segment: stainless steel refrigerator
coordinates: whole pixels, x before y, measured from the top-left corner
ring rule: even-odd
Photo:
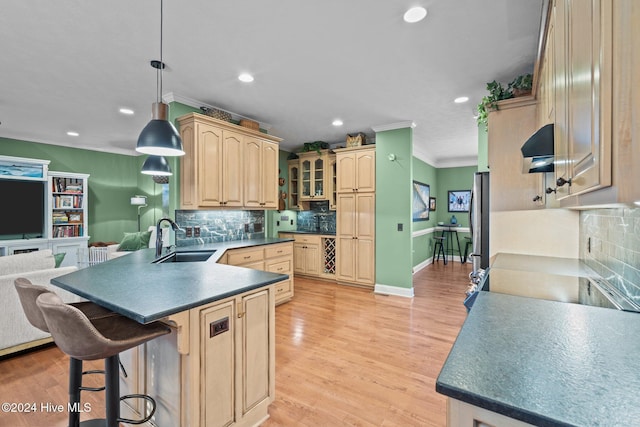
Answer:
[[[489,172],[476,172],[474,178],[469,215],[470,232],[472,236],[473,248],[471,256],[473,268],[470,278],[474,281],[479,278],[479,272],[489,267]]]

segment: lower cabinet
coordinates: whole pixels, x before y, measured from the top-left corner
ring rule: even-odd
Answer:
[[[336,279],[341,282],[366,287],[374,287],[375,277],[375,193],[339,193],[338,198],[336,247],[337,259],[337,270]]]
[[[205,307],[196,312],[192,311],[190,323],[198,322],[199,337],[194,337],[192,332],[192,339],[199,339],[201,363],[191,372],[200,379],[200,426],[211,427],[237,425],[254,425],[263,421],[263,416],[274,397],[275,384],[274,379],[274,324],[273,311],[269,309],[271,295],[268,289],[256,292],[249,293]]]
[[[277,273],[289,275],[289,279],[284,281],[279,282],[275,285],[276,301],[276,305],[291,300],[294,293],[294,281],[293,277],[294,267],[294,245],[290,242],[246,248],[229,250],[219,262],[221,263]]]
[[[533,425],[469,404],[452,398],[447,398],[447,427],[468,427],[472,426],[477,427],[533,427]]]
[[[296,235],[294,245],[294,273],[299,274],[317,276],[320,274],[320,237],[315,235]]]
[[[156,339],[120,354],[126,376],[121,370],[120,379],[121,395],[136,393],[148,394],[156,400],[157,408],[152,420],[146,426],[216,427],[221,426],[247,427],[259,425],[268,418],[268,407],[275,397],[275,289],[278,283],[247,292],[170,316],[167,322],[173,329],[172,333]],[[121,405],[121,416],[132,419],[141,418],[145,415],[144,401],[132,398]]]

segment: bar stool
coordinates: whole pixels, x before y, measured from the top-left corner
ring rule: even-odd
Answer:
[[[142,324],[120,315],[90,320],[80,309],[65,303],[54,293],[44,293],[39,296],[36,301],[56,344],[66,355],[79,360],[105,360],[106,419],[96,419],[80,423],[84,427],[118,427],[119,423],[140,424],[148,422],[155,412],[156,404],[154,399],[147,395],[135,394],[119,397],[119,386],[118,369],[119,353],[171,332],[170,328],[160,322]],[[120,400],[142,398],[151,404],[151,412],[141,420],[120,419]],[[71,371],[70,378],[77,376],[77,372]]]
[[[469,250],[470,246],[472,249],[473,245],[472,238],[470,237],[465,237],[465,246],[463,263],[466,263],[469,254]]]
[[[440,255],[441,254],[442,254],[444,261],[444,265],[447,265],[447,261],[445,252],[444,248],[446,243],[446,237],[442,236],[434,236],[434,246],[433,250],[432,259],[435,261],[439,261]],[[436,257],[436,252],[437,254],[437,260]]]
[[[45,293],[55,293],[43,286],[33,284],[31,281],[25,278],[17,278],[14,282],[23,310],[30,324],[40,330],[46,333],[50,333],[41,311],[36,303],[38,296]],[[76,376],[70,377],[69,388],[69,401],[73,408],[79,408],[81,391],[103,391],[106,387],[88,387],[82,386],[82,376],[92,374],[105,374],[105,370],[96,370],[82,371],[82,361],[74,358],[70,358],[70,371],[76,373]],[[91,302],[80,302],[70,304],[80,310],[90,319],[95,319],[109,317],[118,315],[111,311]],[[69,426],[74,427],[78,425],[79,419],[79,412],[75,411],[69,411]]]

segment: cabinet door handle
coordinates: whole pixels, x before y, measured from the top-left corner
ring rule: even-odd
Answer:
[[[244,256],[244,259],[251,259],[251,256]]]
[[[571,178],[567,180],[562,177],[559,177],[556,181],[557,186],[560,187],[565,186],[563,185],[568,184],[570,187],[572,183],[572,179]]]
[[[237,316],[238,318],[242,318],[245,314],[245,313],[243,310],[243,304],[240,302],[238,302],[237,305]]]

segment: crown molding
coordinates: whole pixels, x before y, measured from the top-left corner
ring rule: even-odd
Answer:
[[[408,128],[414,129],[416,126],[415,122],[411,121],[404,121],[383,125],[373,126],[371,127],[376,133],[379,132],[399,129]]]
[[[176,102],[200,109],[201,107],[205,107],[219,109],[227,112],[231,114],[233,120],[239,121],[241,119],[246,119],[254,121],[258,121],[260,124],[260,128],[268,131],[272,128],[272,124],[271,124],[253,119],[253,118],[229,111],[223,108],[206,103],[200,101],[195,99],[179,95],[172,92],[170,92],[162,96],[162,99],[164,103]]]

